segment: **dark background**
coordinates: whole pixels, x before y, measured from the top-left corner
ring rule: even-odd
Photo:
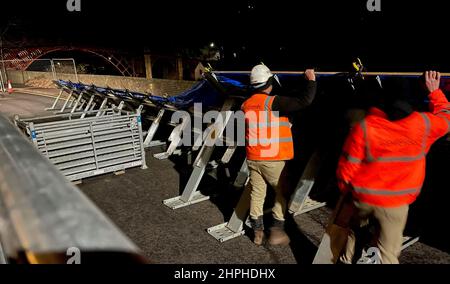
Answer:
[[[263,61],[274,69],[300,69],[311,66],[325,70],[339,71],[345,69],[354,56],[360,56],[371,71],[419,71],[425,68],[437,68],[443,71],[450,71],[450,60],[447,50],[447,34],[448,10],[444,1],[429,0],[425,1],[381,0],[382,12],[369,12],[366,8],[367,0],[262,1],[248,0],[145,1],[139,0],[116,1],[96,0],[81,0],[81,12],[67,12],[66,0],[50,1],[9,1],[2,1],[0,25],[4,27],[7,22],[14,22],[6,36],[6,43],[31,45],[54,44],[73,44],[94,46],[115,47],[132,51],[146,50],[170,52],[185,48],[195,49],[214,41],[224,56],[221,67],[235,69],[244,68],[249,69],[253,64]]]

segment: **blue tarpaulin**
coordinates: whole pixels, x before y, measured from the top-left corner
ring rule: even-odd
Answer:
[[[206,107],[211,107],[220,105],[223,100],[222,96],[207,80],[203,80],[197,83],[191,88],[175,96],[169,97],[164,97],[147,94],[125,90],[114,89],[110,88],[100,87],[93,85],[87,85],[80,83],[74,83],[69,81],[59,80],[58,79],[57,84],[63,87],[75,90],[78,93],[85,91],[93,90],[102,94],[110,94],[122,99],[134,99],[140,101],[147,99],[158,105],[168,104],[176,108],[183,109],[190,107],[195,103],[200,103]],[[227,85],[231,85],[235,87],[245,89],[246,85],[241,82],[222,76],[216,76],[220,84]]]

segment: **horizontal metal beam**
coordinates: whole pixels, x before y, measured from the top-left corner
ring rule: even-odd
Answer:
[[[0,114],[0,172],[0,225],[0,239],[5,257],[10,262],[41,263],[64,263],[73,256],[72,252],[79,250],[81,263],[94,259],[99,259],[110,262],[124,259],[135,262],[146,262],[140,251],[97,207],[78,189],[69,182],[14,126],[8,119]]]
[[[367,76],[377,76],[375,75],[384,76],[420,76],[424,73],[422,72],[363,72],[360,74]],[[301,75],[305,73],[304,71],[272,71],[273,74],[288,75],[290,74],[295,75]],[[222,74],[250,74],[250,71],[213,71],[213,73]],[[315,72],[316,75],[333,75],[343,73],[349,73],[347,72]],[[445,77],[449,77],[450,73],[441,73],[441,76]]]

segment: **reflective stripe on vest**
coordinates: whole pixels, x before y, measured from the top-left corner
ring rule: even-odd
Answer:
[[[425,125],[425,135],[423,136],[422,147],[421,153],[415,156],[406,156],[384,157],[378,157],[376,158],[372,156],[370,144],[368,137],[367,128],[365,118],[360,125],[363,131],[363,135],[365,143],[365,147],[366,157],[367,162],[406,162],[417,161],[425,158],[426,154],[427,141],[427,137],[429,137],[431,127],[431,123],[428,117],[424,113],[420,113],[424,121]],[[355,163],[360,162],[364,162],[361,160],[354,157],[347,156],[345,157],[350,161]]]
[[[280,126],[290,127],[290,123],[289,122],[285,122],[282,121],[278,122],[268,122],[252,123],[248,123],[248,127],[252,129],[258,128],[269,127],[282,127]]]
[[[441,114],[437,114],[438,117],[442,118],[446,121],[447,125],[447,127],[448,127],[446,132],[449,133],[450,131],[450,120],[445,116]],[[447,111],[445,112],[450,114],[450,111]]]
[[[355,198],[363,202],[377,206],[388,207],[405,205],[413,202],[421,190],[425,174],[424,170],[425,160],[428,145],[428,138],[431,133],[431,122],[429,117],[423,113],[417,113],[411,119],[410,124],[406,124],[405,127],[415,127],[414,131],[410,131],[413,136],[405,141],[410,143],[405,146],[404,153],[411,153],[411,155],[389,156],[385,156],[384,151],[389,149],[389,143],[396,143],[392,150],[401,151],[403,147],[401,143],[404,136],[409,134],[408,128],[403,129],[399,134],[394,133],[396,128],[386,132],[382,131],[385,122],[381,120],[368,120],[364,119],[360,124],[365,147],[364,151],[365,155],[363,159],[354,157],[345,153],[342,155],[351,163],[361,164],[361,168],[351,182]],[[387,142],[386,146],[381,146],[385,139]],[[385,135],[391,135],[391,137],[385,137]],[[422,128],[420,122],[423,121]],[[395,153],[391,151],[390,154]]]
[[[354,187],[354,191],[358,193],[365,194],[375,195],[390,196],[399,196],[407,194],[411,194],[420,193],[421,189],[422,188],[402,189],[391,190],[385,189],[373,189],[358,187]]]
[[[289,137],[285,138],[274,138],[266,139],[268,138],[251,139],[247,139],[247,140],[250,145],[263,144],[279,143],[288,142],[293,142],[293,141],[292,137]]]

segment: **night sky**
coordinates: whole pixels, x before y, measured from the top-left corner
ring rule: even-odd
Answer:
[[[2,15],[7,16],[0,20],[3,29],[7,22],[13,23],[5,37],[6,45],[73,45],[111,47],[132,52],[142,52],[146,50],[171,53],[183,48],[198,48],[213,42],[223,50],[224,58],[221,67],[227,69],[248,69],[254,64],[262,61],[275,69],[296,70],[311,66],[324,70],[342,70],[348,67],[353,57],[360,56],[370,71],[420,71],[425,68],[437,68],[443,71],[450,71],[450,58],[447,46],[449,13],[444,1],[429,0],[425,1],[381,0],[382,12],[369,12],[366,8],[367,0],[261,1],[235,0],[157,1],[129,0],[125,1],[81,0],[81,12],[67,12],[66,0],[50,1],[8,1],[2,4]]]

